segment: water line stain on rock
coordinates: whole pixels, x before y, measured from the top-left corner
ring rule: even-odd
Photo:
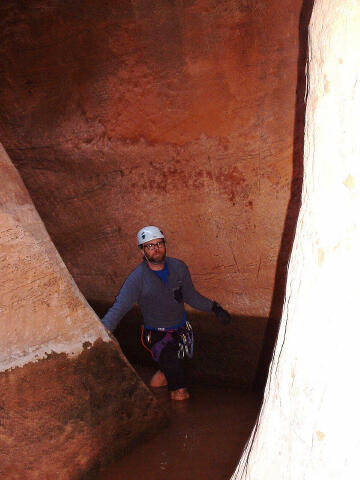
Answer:
[[[78,478],[81,473],[89,472],[117,455],[125,453],[141,437],[155,432],[166,423],[166,416],[158,403],[125,360],[120,357],[117,345],[99,340],[92,347],[85,350],[77,357],[68,358],[66,354],[51,353],[46,359],[0,374],[0,386],[2,393],[2,401],[0,411],[0,478],[57,478],[60,472],[63,478]],[[17,477],[13,476],[13,465],[17,465]]]

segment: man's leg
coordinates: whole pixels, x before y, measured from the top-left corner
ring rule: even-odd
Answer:
[[[161,370],[158,370],[153,376],[150,381],[150,387],[158,388],[159,387],[167,386],[168,384],[167,380],[164,374]]]
[[[186,387],[185,373],[183,363],[178,357],[178,347],[176,342],[169,342],[163,349],[159,358],[159,365],[167,380],[170,393],[173,400],[186,400],[189,396]]]
[[[141,343],[146,350],[151,353],[151,350],[154,344],[164,338],[164,333],[156,332],[151,332],[143,327],[141,333]],[[158,370],[152,377],[150,381],[150,387],[158,388],[159,387],[167,386],[168,383],[164,374],[161,370]]]

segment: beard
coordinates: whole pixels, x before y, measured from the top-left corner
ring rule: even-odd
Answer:
[[[158,251],[153,253],[151,257],[148,255],[146,255],[146,260],[151,263],[154,264],[160,264],[164,262],[166,255],[166,249],[164,249],[164,252],[162,252]]]

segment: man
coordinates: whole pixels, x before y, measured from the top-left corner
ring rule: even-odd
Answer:
[[[143,260],[141,264],[133,270],[125,281],[113,305],[102,319],[103,323],[108,330],[113,331],[123,317],[137,302],[142,313],[144,324],[142,331],[142,343],[151,353],[154,359],[159,364],[159,369],[151,379],[150,386],[158,387],[167,385],[173,400],[185,400],[190,397],[187,390],[182,358],[185,353],[192,357],[192,330],[190,325],[187,321],[184,303],[204,312],[213,312],[220,321],[225,325],[230,322],[230,315],[217,303],[199,294],[194,288],[189,271],[185,263],[180,260],[166,256],[166,244],[163,232],[157,226],[146,226],[137,233],[137,241]]]

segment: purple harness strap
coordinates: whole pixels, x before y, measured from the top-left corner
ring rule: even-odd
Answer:
[[[158,362],[161,353],[163,349],[166,345],[174,340],[172,334],[172,332],[167,332],[165,336],[159,341],[154,344],[151,349],[153,356],[154,360]]]

